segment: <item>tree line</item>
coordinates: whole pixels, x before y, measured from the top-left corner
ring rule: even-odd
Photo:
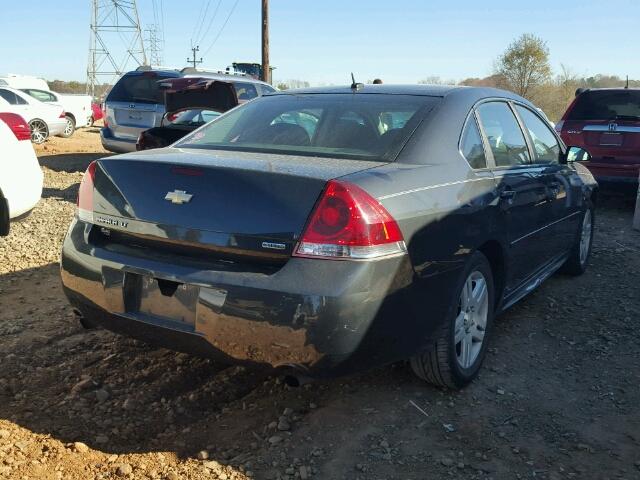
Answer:
[[[577,88],[601,88],[624,87],[628,81],[615,75],[600,74],[588,77],[580,77],[562,64],[559,72],[554,73],[549,62],[549,50],[545,41],[532,34],[524,34],[509,45],[496,61],[491,75],[483,78],[471,77],[456,83],[461,85],[494,87],[510,90],[526,98],[542,109],[552,121],[556,122],[561,118],[569,104],[574,99]],[[419,83],[445,83],[438,77],[429,77]],[[640,87],[640,80],[629,80],[628,87]]]

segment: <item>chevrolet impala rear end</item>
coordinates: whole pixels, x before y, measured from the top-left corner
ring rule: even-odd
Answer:
[[[170,147],[98,160],[90,165],[80,186],[77,212],[63,244],[61,267],[64,290],[87,326],[100,326],[172,349],[218,358],[224,361],[312,376],[344,374],[409,358],[416,375],[436,385],[460,388],[475,378],[486,354],[493,316],[526,296],[559,268],[578,275],[586,270],[593,234],[595,180],[584,166],[568,161],[568,150],[534,105],[510,93],[489,89],[355,84],[351,86],[269,94],[228,111]],[[575,155],[588,153],[574,148]]]
[[[358,185],[357,173],[390,163],[388,159],[406,138],[398,138],[373,155],[357,144],[361,119],[344,119],[341,130],[334,128],[324,134],[331,136],[323,148],[311,149],[308,132],[289,118],[299,100],[290,96],[286,99],[271,99],[279,120],[258,131],[241,125],[238,136],[213,150],[198,142],[205,134],[199,131],[181,147],[112,157],[91,163],[80,186],[77,214],[63,243],[62,278],[68,297],[82,314],[84,325],[99,325],[173,349],[272,368],[294,369],[302,373],[319,375],[349,371],[364,360],[366,350],[382,360],[386,325],[405,309],[399,292],[411,282],[412,272],[403,235],[397,223],[382,204]],[[435,104],[434,98],[400,98],[388,100],[387,110],[399,112],[397,122],[407,122],[412,115],[420,116]],[[312,96],[307,109],[294,112],[315,129],[314,105],[342,112],[341,97],[327,100]],[[277,143],[279,151],[270,154],[266,138]]]

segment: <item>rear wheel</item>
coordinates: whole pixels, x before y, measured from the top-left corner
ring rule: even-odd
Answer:
[[[593,240],[594,221],[595,219],[593,208],[587,208],[583,216],[579,231],[575,243],[572,248],[568,258],[562,269],[563,272],[571,275],[582,275],[586,270]]]
[[[49,132],[47,124],[43,120],[35,119],[28,123],[31,131],[31,138],[32,142],[36,144],[40,144],[44,142],[49,137]]]
[[[93,126],[95,121],[93,116],[92,116],[87,119],[87,123],[86,125],[87,127],[91,127]]]
[[[475,252],[463,272],[455,296],[457,303],[451,310],[433,348],[429,352],[414,356],[410,361],[412,368],[416,375],[434,385],[457,389],[464,387],[476,377],[486,354],[487,343],[493,321],[494,289],[492,272],[489,262],[481,252]]]
[[[61,135],[62,137],[67,138],[71,137],[75,131],[75,122],[74,120],[71,116],[67,115],[65,117],[66,123],[65,128],[62,134]]]

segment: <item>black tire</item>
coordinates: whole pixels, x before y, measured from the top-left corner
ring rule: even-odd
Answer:
[[[578,230],[574,244],[571,249],[569,256],[564,265],[562,266],[561,271],[569,275],[578,276],[583,274],[586,270],[592,246],[595,221],[595,212],[593,207],[588,207],[583,214]],[[581,254],[583,237],[585,230],[585,221],[589,220],[590,226],[588,228],[590,232],[587,247],[586,255]]]
[[[414,356],[410,361],[411,366],[415,374],[419,377],[434,385],[454,389],[460,389],[467,385],[477,376],[486,355],[486,350],[491,336],[494,312],[495,296],[493,278],[491,267],[486,257],[481,252],[475,252],[471,257],[462,272],[452,299],[452,305],[442,326],[437,339],[433,348],[425,353]],[[486,282],[488,301],[486,308],[486,320],[483,339],[476,357],[468,367],[463,368],[457,358],[463,343],[459,342],[460,348],[455,342],[456,318],[460,315],[461,296],[466,282],[479,272]]]
[[[8,236],[10,229],[9,206],[7,201],[2,195],[0,191],[0,236]]]
[[[70,115],[66,115],[65,118],[67,124],[64,131],[59,135],[64,138],[68,138],[72,136],[76,129],[76,124],[74,119]]]

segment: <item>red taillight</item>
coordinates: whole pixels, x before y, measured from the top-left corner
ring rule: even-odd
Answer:
[[[66,117],[66,113],[64,110],[60,113],[59,118],[64,118]]]
[[[88,167],[84,175],[79,188],[77,203],[78,211],[78,216],[81,220],[93,223],[93,197],[96,161],[93,161]]]
[[[386,209],[374,198],[355,184],[333,180],[328,182],[321,198],[314,208],[294,256],[363,259],[367,259],[407,252],[403,236],[396,222]]]
[[[3,120],[8,126],[14,134],[18,141],[26,140],[30,140],[31,136],[30,128],[27,122],[19,115],[14,113],[2,112],[0,115],[0,120]]]

